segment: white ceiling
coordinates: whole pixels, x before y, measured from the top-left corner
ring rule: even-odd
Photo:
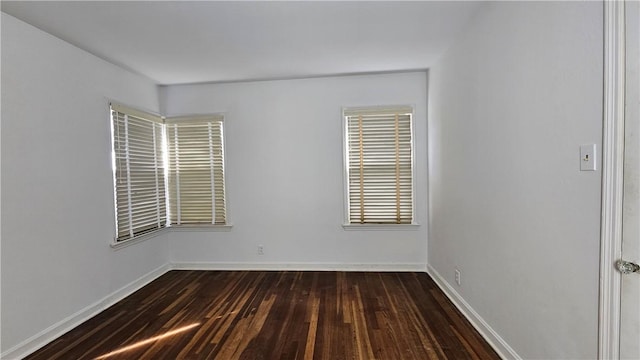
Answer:
[[[428,68],[446,48],[480,6],[479,2],[442,1],[410,2],[385,1],[375,2],[311,2],[244,2],[169,1],[155,2],[93,1],[63,2],[1,1],[1,10],[102,58],[150,78],[160,84],[212,82],[303,77],[343,74],[408,70]]]

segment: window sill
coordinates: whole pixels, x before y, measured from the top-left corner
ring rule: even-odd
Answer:
[[[166,233],[167,228],[160,229],[145,233],[126,240],[120,241],[115,241],[110,243],[110,247],[114,250],[118,250],[139,243]]]
[[[186,225],[172,225],[167,228],[171,231],[179,231],[177,232],[186,231],[198,231],[209,232],[213,231],[214,232],[219,231],[223,232],[227,231],[231,231],[233,225],[231,224],[222,225],[202,224],[203,225],[195,224],[188,224]]]
[[[110,247],[114,250],[118,250],[147,240],[161,235],[169,231],[176,231],[180,232],[185,231],[205,231],[209,232],[224,231],[231,231],[232,227],[232,224],[224,225],[208,225],[210,224],[200,225],[191,224],[189,225],[174,225],[164,228],[156,230],[133,237],[133,238],[117,242],[111,242]]]
[[[343,224],[342,226],[344,230],[353,231],[367,231],[371,230],[378,231],[376,230],[385,231],[414,231],[419,229],[420,225],[416,223],[412,224]]]

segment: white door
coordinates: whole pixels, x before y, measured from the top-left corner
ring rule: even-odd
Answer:
[[[626,83],[625,132],[625,152],[624,177],[622,256],[624,260],[640,264],[640,110],[640,94],[639,90],[640,76],[639,70],[640,66],[640,3],[636,1],[627,1],[625,5],[626,23]],[[622,275],[620,351],[620,359],[640,359],[640,272]]]

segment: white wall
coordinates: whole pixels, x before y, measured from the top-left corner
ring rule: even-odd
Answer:
[[[2,13],[2,209],[2,302],[2,353],[18,354],[46,337],[48,327],[61,323],[171,262],[186,268],[356,269],[421,270],[427,261],[427,74],[423,72],[239,83],[172,86],[161,88],[161,105],[153,82],[124,71]],[[597,343],[597,315],[600,172],[578,172],[578,146],[601,141],[602,19],[601,3],[570,3],[488,3],[460,39],[430,72],[429,104],[430,192],[429,262],[432,274],[443,278],[517,354],[525,358],[595,358]],[[107,108],[108,98],[151,111],[163,110],[166,115],[225,112],[227,193],[231,231],[177,231],[115,251],[107,246],[114,233],[109,127]],[[393,104],[415,105],[416,216],[420,226],[412,231],[345,231],[341,225],[344,221],[342,107]],[[453,285],[453,267],[462,270],[462,286]],[[257,245],[264,245],[265,255],[257,255]]]
[[[168,257],[165,235],[115,251],[108,245],[114,235],[114,218],[108,104],[108,98],[158,112],[159,104],[155,83],[122,70],[14,18],[2,13],[2,44],[2,140],[2,235],[1,273],[2,293],[2,353],[8,358],[17,358],[24,349],[30,349],[51,334],[42,331],[83,310],[98,308],[95,304],[134,281],[166,264]]]
[[[194,268],[234,268],[359,269],[424,269],[426,262],[426,95],[427,80],[425,72],[223,84],[207,84],[164,87],[162,93],[167,115],[225,112],[226,174],[229,217],[234,227],[228,232],[170,232],[171,262]],[[392,231],[345,231],[342,226],[344,219],[342,108],[352,106],[389,105],[408,104],[415,106],[416,217],[421,226],[414,230]],[[257,255],[257,245],[264,245],[264,256]]]
[[[625,128],[624,198],[622,246],[622,257],[626,260],[640,262],[640,1],[625,3],[626,19],[626,99]],[[637,275],[622,276],[621,331],[621,343],[620,354],[622,359],[640,359],[640,282]]]
[[[479,13],[465,33],[430,71],[429,153],[430,193],[429,261],[431,272],[439,274],[520,357],[534,359],[572,359],[597,357],[599,225],[601,172],[579,172],[579,145],[595,143],[600,150],[602,119],[602,55],[603,43],[602,4],[598,2],[553,2],[507,3],[490,3]],[[462,271],[462,286],[454,285],[454,266]]]
[[[2,13],[2,149],[2,234],[1,272],[2,288],[2,357],[17,358],[46,343],[68,327],[89,317],[92,313],[167,269],[170,260],[184,267],[422,270],[426,263],[426,72],[212,85],[176,86],[162,90],[167,114],[226,112],[227,183],[229,215],[234,226],[229,232],[173,232],[115,251],[108,246],[114,235],[112,183],[108,105],[109,99],[150,111],[160,111],[157,87],[152,81],[120,69],[16,19]],[[345,231],[343,227],[343,162],[341,109],[345,106],[389,105],[394,104],[415,105],[416,217],[420,226],[409,231]],[[264,244],[265,255],[258,257],[256,247]]]

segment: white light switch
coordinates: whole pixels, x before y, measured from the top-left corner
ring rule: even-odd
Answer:
[[[582,145],[580,148],[580,171],[596,171],[596,144],[590,144],[588,145]]]

